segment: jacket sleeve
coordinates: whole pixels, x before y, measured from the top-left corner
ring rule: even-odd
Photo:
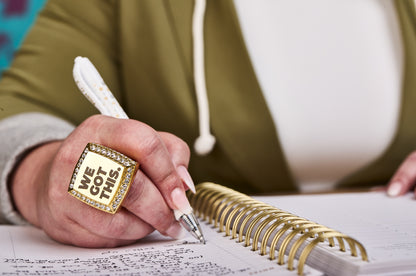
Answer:
[[[13,169],[24,152],[35,146],[52,140],[63,139],[72,131],[74,127],[87,117],[97,112],[78,90],[72,78],[73,59],[77,56],[86,56],[94,63],[117,98],[119,87],[118,74],[117,8],[114,1],[102,0],[75,1],[71,0],[50,0],[39,16],[34,26],[28,35],[13,62],[11,68],[4,72],[0,84],[0,140],[3,144],[0,148],[0,223],[24,223],[23,218],[14,210],[7,183]]]
[[[22,156],[29,150],[43,143],[63,139],[73,130],[74,126],[63,120],[53,116],[42,113],[22,113],[22,114],[11,116],[0,121],[0,140],[2,143],[0,154],[0,223],[24,224],[26,222],[14,207],[8,185],[11,176],[14,168]]]

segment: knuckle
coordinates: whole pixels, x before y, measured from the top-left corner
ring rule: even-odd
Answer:
[[[390,182],[397,182],[405,184],[406,183],[410,183],[412,181],[412,177],[407,170],[403,169],[400,169],[402,170],[397,171],[393,177],[392,178]]]
[[[107,236],[114,237],[123,237],[127,231],[129,225],[128,224],[126,220],[121,216],[119,216],[116,214],[117,215],[113,215],[111,220],[110,220],[108,225],[106,228]]]
[[[57,188],[53,185],[49,185],[48,188],[47,193],[48,199],[51,203],[52,205],[57,204],[64,202],[67,197],[67,193],[62,191],[62,190]]]
[[[128,145],[132,146],[134,149],[138,150],[143,158],[154,154],[163,149],[163,144],[161,139],[156,131],[151,127],[144,123],[138,121],[132,120],[121,120],[122,122],[114,127],[113,132],[118,138]]]
[[[189,157],[191,153],[190,149],[188,145],[185,141],[173,134],[165,132],[162,132],[163,136],[167,138],[165,140],[169,145],[171,149],[173,149],[174,152],[179,152],[185,156],[185,157]]]
[[[124,202],[123,204],[129,208],[129,209],[134,207],[132,206],[136,206],[133,208],[136,209],[140,208],[140,199],[143,197],[144,193],[144,186],[145,178],[139,173],[137,173],[132,183],[131,184],[130,188],[125,197]]]
[[[164,233],[166,233],[168,229],[169,229],[173,222],[171,218],[170,220],[167,216],[158,216],[158,217],[155,221],[155,225],[159,232]]]
[[[177,147],[179,151],[183,153],[186,157],[188,159],[190,158],[191,152],[189,147],[187,143],[181,139],[178,138]]]
[[[96,114],[92,115],[86,119],[84,121],[85,124],[90,124],[94,125],[102,122],[102,121],[105,116],[104,116],[100,114]]]
[[[153,134],[154,135],[150,134],[151,135],[147,135],[141,142],[142,149],[141,147],[141,149],[144,155],[145,158],[147,156],[151,156],[158,153],[162,148],[163,147],[160,139],[157,135]]]
[[[400,173],[402,174],[397,175],[394,180],[399,182],[402,183],[407,184],[405,183],[410,183],[412,180],[410,176],[404,173]]]
[[[134,137],[136,135],[137,129],[141,127],[141,123],[140,125],[137,121],[131,120],[118,120],[116,124],[112,127],[114,127],[114,133],[120,136],[121,137],[125,136],[127,137],[132,136]]]
[[[105,116],[98,114],[94,114],[96,115],[93,115],[84,120],[84,121],[76,128],[80,130],[87,129],[92,129],[96,130],[101,128],[102,124],[104,124],[106,120],[105,121]]]
[[[395,175],[391,181],[394,182],[406,183],[408,180],[408,179],[403,173],[399,173],[401,174],[397,174],[396,177]]]
[[[410,153],[406,159],[407,160],[413,163],[416,163],[416,151],[412,151],[414,152]]]
[[[72,146],[67,143],[64,143],[59,150],[56,155],[54,161],[63,164],[67,164],[73,166],[75,166],[79,156],[77,156],[77,155],[72,147]]]
[[[157,182],[161,184],[159,185],[164,188],[166,190],[173,190],[174,188],[174,187],[178,186],[178,178],[176,174],[172,172],[167,172],[166,174],[162,174],[159,179],[156,179]]]
[[[133,141],[137,142],[137,137],[140,137],[140,140],[146,140],[147,137],[151,137],[156,136],[156,132],[153,128],[146,124],[142,122],[135,120],[130,119],[126,120],[119,120],[121,124],[117,124],[118,128],[117,130],[128,138],[130,138],[129,137],[133,139]]]

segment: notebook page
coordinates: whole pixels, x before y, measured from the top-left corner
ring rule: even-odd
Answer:
[[[65,275],[69,274],[76,275],[132,275],[233,275],[279,275],[294,276],[297,272],[287,270],[286,266],[280,266],[239,243],[235,242],[205,223],[201,223],[207,240],[207,245],[197,243],[192,237],[182,240],[174,241],[155,233],[133,245],[114,249],[87,249],[64,245],[55,242],[50,239],[41,231],[32,227],[12,226],[0,226],[0,242],[1,246],[0,255],[0,270],[3,275],[43,275],[47,274],[54,275],[58,274]],[[320,275],[322,274],[307,267],[305,275]]]
[[[265,197],[255,197],[260,200],[284,210],[310,220],[342,232],[361,242],[366,248],[369,258],[369,263],[363,263],[357,258],[348,258],[354,263],[365,273],[387,273],[401,271],[412,271],[416,273],[416,201],[411,193],[403,197],[395,198],[388,197],[382,192],[373,192],[369,193],[357,193],[291,196]]]

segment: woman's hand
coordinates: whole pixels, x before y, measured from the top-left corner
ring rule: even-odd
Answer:
[[[131,243],[147,235],[156,229],[163,234],[176,238],[182,235],[182,229],[174,217],[172,209],[186,210],[190,207],[185,195],[183,180],[192,189],[193,184],[187,170],[190,153],[188,146],[176,136],[166,133],[157,132],[146,124],[133,120],[117,119],[97,114],[87,119],[64,140],[48,143],[32,150],[19,164],[12,180],[12,193],[17,208],[29,222],[41,228],[50,236],[59,242],[86,247],[112,247]],[[123,208],[113,215],[93,208],[69,195],[67,190],[75,166],[84,148],[88,142],[98,143],[125,154],[139,163],[140,167],[122,204]]]
[[[400,166],[393,176],[388,185],[387,190],[387,194],[393,197],[402,195],[414,188],[416,180],[416,151],[408,156]]]

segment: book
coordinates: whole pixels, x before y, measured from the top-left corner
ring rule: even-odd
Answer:
[[[349,256],[348,252],[341,252],[336,248],[328,248],[325,244],[322,249],[321,246],[314,248],[320,253],[312,256],[312,251],[306,263],[329,275],[416,275],[416,202],[414,192],[409,192],[405,196],[394,198],[388,197],[384,191],[374,192],[324,194],[300,196],[258,197],[257,199],[286,210],[293,212],[314,221],[318,221],[325,225],[336,229],[353,237],[363,243],[367,252],[368,260],[364,262],[359,258]]]
[[[219,228],[220,233],[225,231],[225,235],[244,243],[246,247],[251,246],[252,251],[259,251],[259,255],[268,255],[270,260],[276,260],[279,265],[287,264],[288,270],[294,270],[297,259],[298,274],[303,276],[303,269],[306,261],[312,252],[312,259],[320,259],[325,251],[320,249],[313,253],[313,249],[320,243],[327,241],[329,247],[338,246],[340,251],[344,252],[348,249],[354,257],[361,255],[363,262],[368,260],[366,250],[359,241],[338,231],[298,216],[266,203],[218,184],[210,183],[201,183],[198,188],[198,194],[190,196],[190,201],[200,217]],[[317,267],[324,270],[324,267]]]
[[[198,243],[191,237],[180,240],[173,240],[156,232],[132,245],[110,249],[87,249],[60,244],[47,237],[41,230],[29,226],[0,226],[0,271],[2,275],[79,275],[263,275],[334,275],[416,275],[416,222],[415,203],[411,194],[398,198],[389,198],[381,192],[311,195],[271,196],[251,197],[212,183],[204,183],[197,186],[197,195],[190,195],[190,200],[200,218],[202,229],[207,240],[205,245]],[[307,226],[318,231],[307,230]],[[294,246],[298,246],[298,250],[293,250]],[[319,221],[320,225],[312,221]],[[277,225],[278,218],[281,223]],[[270,258],[273,254],[275,259]]]

